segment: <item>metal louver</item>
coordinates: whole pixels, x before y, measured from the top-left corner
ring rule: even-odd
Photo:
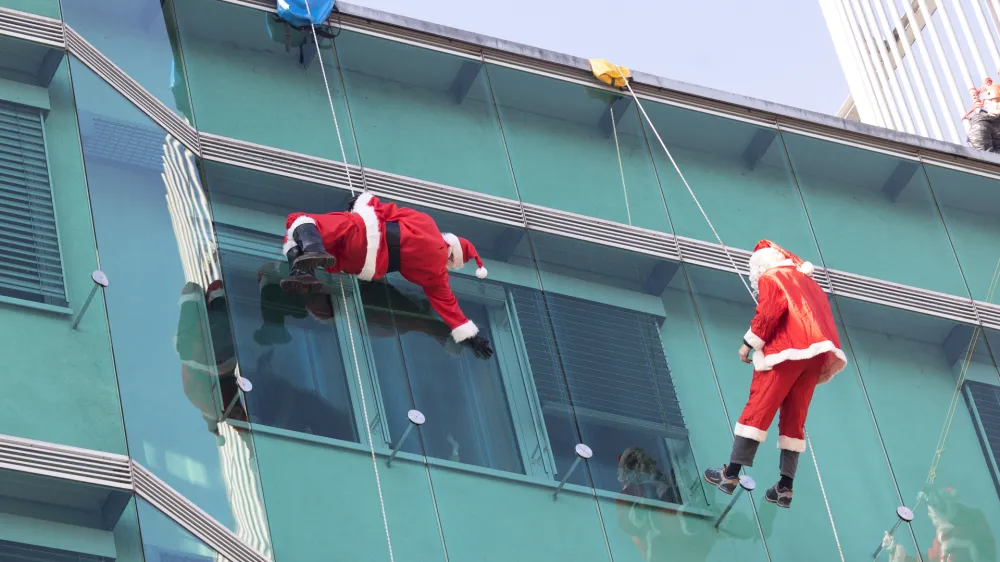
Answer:
[[[0,8],[0,35],[23,39],[60,48],[65,48],[65,42],[62,22],[58,20],[5,8]]]
[[[101,78],[119,92],[157,124],[183,143],[192,152],[200,154],[198,135],[197,131],[183,119],[165,105],[67,25],[66,30],[66,43],[70,52]]]
[[[15,437],[0,435],[0,468],[5,469],[126,490],[132,490],[132,479],[128,456],[124,456]]]
[[[133,461],[132,466],[135,482],[135,490],[138,495],[183,527],[189,532],[232,562],[269,562],[268,558],[255,551],[245,544],[231,531],[172,488],[141,465]]]

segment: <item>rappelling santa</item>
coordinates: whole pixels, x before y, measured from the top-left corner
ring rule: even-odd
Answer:
[[[464,315],[450,286],[449,270],[456,270],[472,259],[477,264],[476,277],[485,278],[487,272],[474,246],[466,240],[449,233],[442,234],[433,219],[427,214],[391,203],[385,205],[370,193],[363,193],[356,198],[350,211],[324,214],[293,213],[285,220],[287,229],[283,251],[289,261],[291,275],[281,281],[282,290],[297,294],[310,294],[324,291],[323,286],[313,273],[315,268],[323,268],[332,273],[355,274],[361,281],[373,281],[397,270],[406,280],[421,286],[431,305],[448,327],[454,340],[472,347],[479,356],[489,358],[493,352],[486,338],[479,335],[479,328]]]
[[[752,465],[758,445],[766,439],[769,427],[780,408],[778,447],[782,450],[780,465],[781,481],[765,493],[765,499],[782,507],[790,507],[792,495],[792,483],[797,467],[799,453],[805,450],[804,426],[815,387],[828,381],[846,366],[846,356],[840,348],[839,336],[826,294],[811,277],[814,267],[773,242],[764,239],[757,244],[749,261],[751,283],[759,296],[756,311],[739,352],[741,360],[754,365],[749,399],[734,429],[735,439],[729,465],[705,471],[705,479],[730,495],[738,484],[739,469]]]

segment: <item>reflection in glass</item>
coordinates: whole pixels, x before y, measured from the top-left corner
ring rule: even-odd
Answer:
[[[488,77],[494,93],[514,174],[522,201],[590,216],[667,232],[670,228],[658,182],[637,110],[621,95],[495,65],[487,65]]]
[[[367,167],[512,199],[518,198],[511,178],[501,135],[482,62],[349,31],[341,31],[336,38],[336,54],[340,63],[362,160]]]
[[[782,133],[826,267],[955,295],[968,295],[941,219],[919,163],[871,151],[800,135]]]
[[[57,19],[61,19],[60,6],[60,0],[0,0],[0,8],[5,8]]]
[[[62,10],[65,22],[115,64],[167,107],[194,124],[194,116],[191,110],[173,11],[173,0],[106,0],[99,2],[84,0],[62,0]]]
[[[234,405],[228,420],[223,417],[237,392],[233,387],[235,371],[224,302],[210,209],[201,187],[195,156],[137,111],[84,66],[73,63],[73,80],[81,121],[81,137],[102,268],[114,282],[115,290],[105,293],[131,456],[266,556],[271,551],[250,434],[238,426],[241,416]]]
[[[530,238],[545,290],[536,298],[548,330],[548,344],[553,350],[549,364],[565,382],[564,408],[573,414],[585,442],[596,452],[590,464],[596,488],[615,493],[615,502],[600,500],[614,557],[634,556],[636,549],[648,560],[706,560],[725,555],[740,560],[764,560],[759,523],[769,536],[775,512],[765,513],[758,523],[749,500],[742,500],[724,521],[721,533],[712,526],[730,498],[702,481],[701,472],[714,457],[732,444],[730,429],[696,314],[692,306],[685,273],[679,264],[603,246],[532,232]],[[546,364],[532,356],[531,365],[547,421],[558,411],[561,402],[544,388],[538,372]]]
[[[983,334],[971,326],[929,316],[838,298],[839,306],[898,487],[903,503],[914,508],[915,518],[912,527],[920,555],[929,560],[951,536],[962,540],[951,543],[956,558],[967,555],[956,547],[969,540],[979,552],[976,559],[996,559],[996,518],[1000,513],[1000,501],[994,486],[990,486],[992,460],[981,430],[984,419],[990,419],[988,402],[979,402],[982,388],[1000,386],[1000,378]],[[894,550],[916,559],[917,554],[905,533],[896,532]],[[878,527],[878,535],[889,529],[892,515]],[[854,521],[845,517],[838,530]],[[983,419],[979,405],[985,406],[987,417]]]

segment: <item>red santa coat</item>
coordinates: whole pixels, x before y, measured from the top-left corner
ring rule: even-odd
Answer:
[[[315,215],[295,212],[287,217],[284,254],[296,244],[291,236],[294,229],[303,224],[315,224],[321,235],[327,252],[337,259],[336,265],[327,270],[332,273],[344,273],[356,275],[360,280],[369,281],[385,277],[389,264],[389,254],[385,234],[385,222],[397,222],[400,231],[399,272],[405,279],[422,287],[432,307],[448,326],[455,341],[460,342],[478,335],[478,327],[464,315],[450,286],[449,267],[463,264],[460,239],[451,235],[443,235],[431,217],[424,213],[394,204],[384,204],[371,194],[365,193],[359,196],[352,211]]]
[[[846,366],[846,356],[840,348],[839,334],[825,293],[817,283],[799,270],[791,263],[771,267],[761,275],[758,281],[758,303],[756,314],[744,339],[754,349],[753,362],[755,371],[769,371],[776,365],[789,360],[803,360],[823,355],[825,359],[819,369],[819,385],[827,382]]]

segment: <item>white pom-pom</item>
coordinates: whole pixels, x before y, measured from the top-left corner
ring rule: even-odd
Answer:
[[[798,268],[800,272],[808,276],[814,272],[814,265],[810,262],[806,261],[801,264]]]
[[[486,268],[484,267],[479,267],[476,271],[476,275],[479,279],[483,279],[487,277],[488,272]]]

